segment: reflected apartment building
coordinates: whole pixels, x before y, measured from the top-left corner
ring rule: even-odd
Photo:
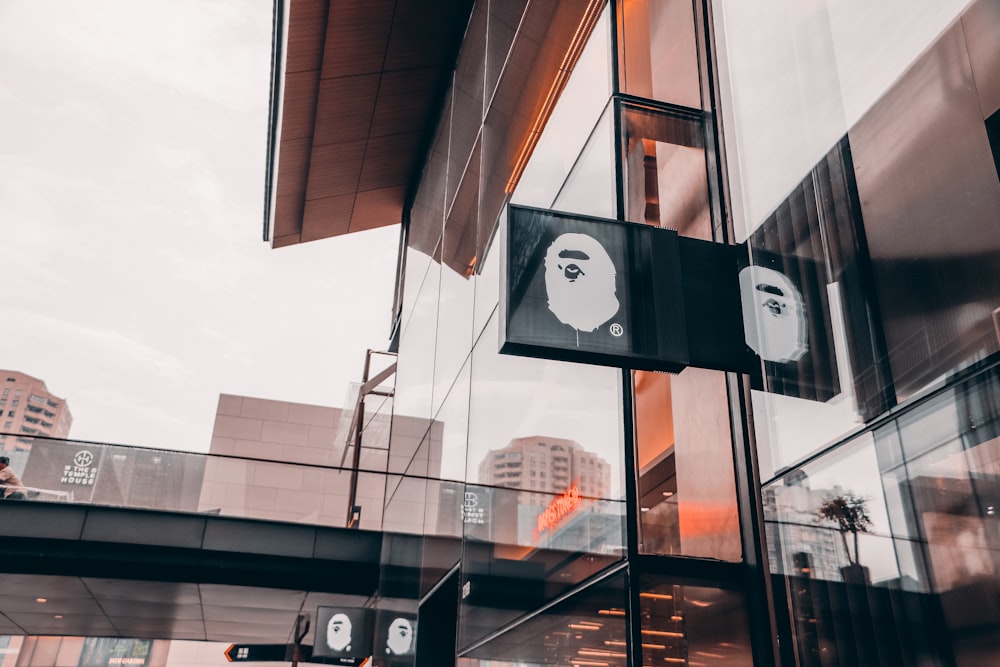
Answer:
[[[51,393],[43,380],[12,370],[0,370],[0,376],[3,380],[0,396],[0,449],[9,452],[26,451],[30,449],[32,436],[63,438],[68,436],[72,422],[72,415],[66,400]],[[12,464],[16,463],[15,456],[8,454],[12,459]]]
[[[386,514],[422,516],[422,577],[413,600],[422,624],[415,664],[505,665],[979,665],[1000,663],[1000,489],[1000,40],[1000,4],[992,0],[926,0],[861,4],[824,0],[593,0],[348,3],[292,0],[279,4],[265,234],[275,248],[402,222],[397,296],[389,338],[398,360],[387,469],[408,491],[386,499]],[[695,367],[671,374],[498,354],[502,332],[506,234],[510,204],[674,230],[680,238],[730,246],[748,291],[739,315],[757,361],[738,371]],[[617,550],[581,531],[558,542],[532,542],[517,529],[484,530],[479,497],[525,493],[493,475],[505,447],[539,435],[580,444],[607,464],[608,480],[593,506],[622,532]],[[583,515],[553,487],[548,493],[566,529]],[[680,279],[699,280],[698,266],[688,263]],[[440,427],[414,430],[414,418]],[[425,465],[439,449],[440,469]]]

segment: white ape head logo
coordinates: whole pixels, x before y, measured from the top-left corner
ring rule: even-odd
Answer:
[[[739,279],[746,343],[764,360],[782,363],[796,361],[802,357],[808,349],[805,309],[801,294],[788,277],[777,271],[759,266],[749,266],[740,272]]]
[[[349,650],[351,641],[352,625],[350,618],[345,614],[341,613],[336,613],[328,620],[326,642],[329,648],[338,651]]]
[[[608,253],[600,243],[588,235],[575,233],[567,233],[559,236],[548,249],[545,258],[545,281],[549,309],[560,321],[579,331],[592,332],[613,317],[619,308],[615,285],[616,269]]]
[[[404,618],[398,617],[393,620],[389,626],[386,644],[386,654],[392,654],[401,655],[409,653],[411,649],[413,638],[413,630],[410,621]]]

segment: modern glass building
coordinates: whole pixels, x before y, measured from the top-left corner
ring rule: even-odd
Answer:
[[[266,233],[276,247],[402,221],[398,291],[391,336],[398,360],[389,474],[400,476],[383,512],[427,536],[411,606],[418,611],[417,665],[985,665],[1000,664],[1000,39],[1000,4],[994,0],[920,0],[865,3],[828,0],[479,0],[474,3],[291,1],[280,4]],[[505,234],[510,203],[675,230],[681,237],[732,245],[746,286],[742,315],[747,344],[760,354],[754,368],[742,373],[691,367],[669,374],[499,354]],[[571,442],[609,464],[609,484],[579,483],[568,462],[501,449],[522,438]],[[414,436],[402,421],[439,423],[440,470],[426,468],[432,437]],[[518,483],[488,482],[481,471],[486,467]]]

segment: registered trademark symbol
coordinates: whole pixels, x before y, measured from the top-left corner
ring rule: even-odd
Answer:
[[[620,337],[624,332],[622,325],[618,323],[613,323],[610,327],[609,331],[612,335],[616,337]]]

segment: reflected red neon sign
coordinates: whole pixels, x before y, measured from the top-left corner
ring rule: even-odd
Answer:
[[[564,492],[552,500],[546,509],[538,515],[536,527],[534,531],[534,540],[538,540],[542,532],[551,531],[579,506],[581,499],[581,493],[575,480]]]

